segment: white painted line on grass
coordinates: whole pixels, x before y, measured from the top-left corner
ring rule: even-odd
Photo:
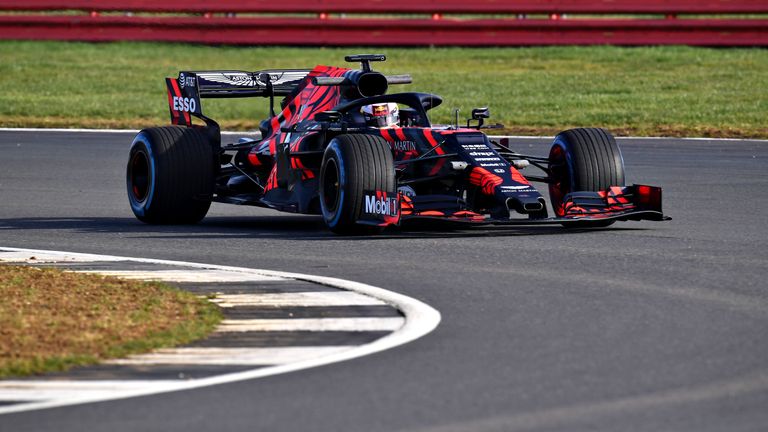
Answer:
[[[217,332],[277,331],[308,331],[312,332],[335,331],[358,332],[387,331],[394,331],[400,328],[405,323],[405,319],[401,317],[371,318],[360,317],[358,318],[302,318],[280,319],[257,319],[223,320],[217,328]]]
[[[165,392],[185,390],[276,375],[358,358],[402,345],[424,336],[436,328],[440,321],[440,313],[428,305],[410,297],[370,285],[336,278],[283,272],[185,262],[62,252],[0,247],[0,261],[24,261],[32,257],[53,260],[58,256],[61,262],[126,261],[164,265],[177,265],[199,269],[229,271],[243,275],[293,279],[329,286],[373,297],[400,310],[405,317],[403,325],[393,332],[370,343],[351,347],[321,356],[290,363],[205,378],[183,381],[143,381],[138,386],[118,384],[111,386],[104,382],[92,385],[104,390],[96,392],[66,390],[66,399],[46,400],[38,395],[25,396],[39,402],[0,406],[0,414],[125,398],[150,395]],[[44,390],[53,388],[70,389],[71,381],[61,384],[51,381],[39,382],[24,380],[20,381],[0,381],[0,395],[13,396],[2,392],[18,390],[22,386]],[[13,397],[0,397],[0,400],[27,400]],[[88,383],[77,382],[77,386],[88,387]],[[35,263],[40,260],[28,260]],[[135,380],[129,384],[137,384]]]

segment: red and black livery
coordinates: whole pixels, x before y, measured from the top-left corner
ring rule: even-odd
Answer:
[[[148,223],[194,223],[204,217],[212,201],[266,207],[289,212],[322,215],[328,227],[336,233],[369,233],[417,219],[434,219],[471,224],[561,224],[565,226],[600,227],[622,220],[667,220],[661,209],[661,188],[643,185],[625,186],[623,158],[613,136],[603,129],[589,128],[567,130],[557,135],[548,156],[518,154],[507,140],[489,138],[484,132],[488,109],[475,109],[465,125],[432,125],[427,112],[443,102],[439,96],[419,92],[388,93],[390,85],[411,83],[408,75],[386,76],[371,69],[371,62],[386,60],[383,55],[347,55],[346,61],[361,63],[361,69],[321,66],[310,69],[246,71],[186,71],[166,80],[173,126],[144,129],[136,137],[131,148],[127,172],[128,197],[136,217]],[[219,125],[202,113],[201,98],[232,98],[237,97],[269,97],[271,116],[260,124],[261,139],[241,138],[237,143],[222,143]],[[400,108],[400,125],[386,128],[369,127],[361,111],[365,105],[396,102]],[[542,195],[531,183],[548,184],[552,216]],[[524,176],[524,167],[538,172]],[[276,98],[282,98],[276,113]]]

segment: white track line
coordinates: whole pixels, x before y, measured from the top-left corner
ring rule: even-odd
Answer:
[[[178,265],[200,269],[228,271],[244,276],[281,278],[300,280],[338,288],[373,297],[400,310],[406,316],[403,325],[393,332],[368,344],[353,347],[323,356],[287,364],[186,381],[142,381],[140,386],[135,381],[125,384],[121,381],[111,387],[106,383],[90,384],[93,388],[101,386],[97,392],[73,392],[68,399],[48,400],[0,407],[0,414],[24,411],[154,394],[173,391],[185,390],[281,374],[358,358],[405,344],[426,335],[436,328],[440,321],[440,313],[428,305],[410,297],[366,284],[334,278],[293,273],[194,263],[148,259],[0,247],[0,261],[50,262],[57,259],[61,262],[126,261],[167,265]],[[28,380],[0,381],[0,387],[7,391],[13,391],[21,388],[70,389],[71,381],[61,384],[49,381],[39,382]],[[89,384],[78,382],[79,386],[86,388]]]
[[[46,401],[56,399],[67,399],[76,400],[87,398],[94,400],[105,400],[112,399],[114,394],[140,391],[147,388],[158,385],[171,386],[179,382],[175,380],[126,380],[60,381],[40,381],[24,380],[12,381],[1,381],[4,385],[0,393],[2,400],[17,401],[33,401],[38,405]]]
[[[88,263],[96,261],[97,255],[73,254],[69,254],[65,255],[61,252],[53,252],[38,250],[29,250],[13,248],[0,247],[0,262],[25,262],[31,264],[60,263]],[[104,256],[97,261],[107,262],[130,261],[128,259],[110,256]]]
[[[0,128],[0,132],[49,132],[96,133],[114,133],[118,134],[133,133],[138,133],[140,130],[126,129],[79,129],[57,128]],[[665,137],[616,137],[620,140],[629,139],[643,139],[666,140],[672,139],[684,141],[756,141],[768,142],[768,140],[763,139],[741,138],[687,138]],[[497,136],[489,135],[488,137],[494,139],[506,138],[515,139],[552,139],[554,136],[528,136],[506,135]],[[221,135],[230,136],[247,136],[260,135],[258,131],[223,131]]]
[[[204,365],[236,365],[269,366],[273,365],[308,361],[355,349],[355,346],[322,346],[320,347],[292,347],[270,348],[181,348],[160,349],[151,353],[134,355],[125,358],[106,361],[105,364],[122,365],[183,365],[187,364]]]
[[[307,293],[303,292],[291,293],[234,294],[220,294],[209,300],[221,307],[255,306],[280,307],[304,307],[361,306],[367,306],[386,305],[386,303],[370,296],[347,291],[339,292],[315,292]]]
[[[0,128],[0,132],[50,132],[59,133],[63,132],[82,133],[112,133],[117,134],[138,133],[140,130],[130,129],[94,129],[72,128]]]
[[[68,132],[75,133],[100,133],[123,134],[136,134],[141,130],[135,129],[94,129],[72,128],[0,128],[0,132],[29,132],[46,133],[44,132],[64,133]],[[243,136],[249,136],[260,135],[260,131],[222,131],[221,134],[226,136],[230,135]]]
[[[359,318],[310,318],[276,319],[257,319],[223,320],[215,332],[285,331],[308,331],[312,332],[333,331],[360,332],[387,331],[394,331],[402,327],[405,321],[402,317],[372,318],[363,317]]]
[[[148,280],[172,282],[199,282],[203,283],[220,282],[253,282],[276,281],[285,281],[290,279],[278,277],[259,275],[236,273],[230,271],[226,271],[213,269],[191,271],[183,270],[132,271],[90,270],[77,270],[77,272],[103,275],[135,280]]]
[[[650,137],[634,136],[617,136],[615,140],[677,140],[685,142],[708,141],[721,141],[725,142],[734,141],[752,141],[768,143],[768,140],[764,139],[746,138],[717,138],[695,137],[664,137],[654,136]],[[514,139],[528,140],[539,139],[553,139],[555,136],[528,136],[506,135],[488,135],[488,139],[505,139],[503,138]]]

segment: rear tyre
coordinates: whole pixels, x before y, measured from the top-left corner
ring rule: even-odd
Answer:
[[[205,134],[201,130],[185,127],[169,126],[144,129],[135,137],[129,153],[126,178],[128,196],[132,211],[139,220],[152,224],[190,224],[198,222],[206,215],[211,203],[214,183],[214,152]]]
[[[325,223],[332,232],[339,234],[373,234],[382,232],[384,227],[356,224],[364,205],[364,191],[395,191],[395,177],[393,157],[389,144],[380,137],[369,135],[341,135],[331,140],[325,151],[321,167],[319,192],[321,209]]]
[[[561,217],[565,215],[563,199],[568,193],[575,191],[601,191],[613,186],[624,186],[625,182],[623,158],[614,137],[607,130],[596,128],[580,128],[563,131],[555,137],[549,156],[549,168],[552,181],[549,185],[550,199],[557,216]],[[565,227],[602,227],[611,225],[614,221],[582,221],[565,223]]]

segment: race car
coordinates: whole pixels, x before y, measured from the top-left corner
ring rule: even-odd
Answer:
[[[345,56],[345,61],[360,64],[359,69],[326,66],[304,69],[249,71],[183,71],[175,78],[166,78],[172,126],[145,128],[132,140],[127,167],[127,192],[132,211],[139,220],[152,224],[188,224],[203,220],[212,202],[259,206],[287,212],[321,215],[329,230],[339,234],[371,234],[415,220],[439,220],[463,224],[561,224],[566,227],[603,227],[622,220],[669,220],[662,212],[662,188],[646,185],[625,186],[622,154],[612,134],[600,128],[571,129],[556,135],[548,156],[520,155],[507,140],[489,138],[485,121],[490,116],[487,108],[474,109],[466,124],[432,125],[428,112],[443,102],[438,95],[416,92],[388,93],[390,86],[412,82],[410,75],[386,75],[373,70],[370,63],[387,60],[383,54]],[[219,124],[203,114],[201,98],[236,98],[241,97],[268,97],[271,116],[260,123],[260,139],[242,138],[233,143],[222,143]],[[543,196],[530,182],[547,184],[552,216]],[[275,111],[276,98],[281,98],[279,112]]]

